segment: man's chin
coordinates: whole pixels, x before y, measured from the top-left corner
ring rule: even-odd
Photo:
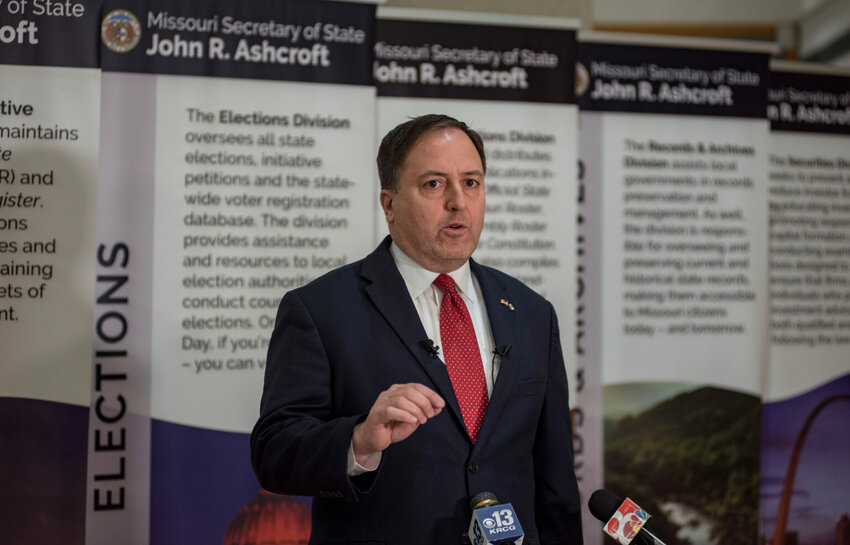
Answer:
[[[468,260],[472,253],[473,252],[466,249],[462,250],[442,253],[436,257],[439,262],[440,262],[453,267],[453,270],[460,267]]]

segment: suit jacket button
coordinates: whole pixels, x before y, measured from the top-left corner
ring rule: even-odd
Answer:
[[[476,462],[470,462],[468,466],[468,469],[470,473],[477,473],[480,469],[480,465]]]

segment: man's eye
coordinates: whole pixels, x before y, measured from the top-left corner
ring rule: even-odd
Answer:
[[[478,180],[474,179],[469,179],[467,180],[466,181],[466,186],[469,187],[474,187],[478,185],[479,184]]]
[[[426,182],[426,187],[431,188],[435,188],[439,186],[439,182],[435,180],[431,180]]]

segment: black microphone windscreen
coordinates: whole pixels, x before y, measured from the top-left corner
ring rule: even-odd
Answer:
[[[472,511],[474,511],[479,508],[492,505],[496,505],[499,503],[496,496],[491,492],[485,491],[479,493],[472,497],[469,503]]]
[[[617,510],[623,501],[617,495],[610,491],[605,489],[599,489],[592,493],[588,501],[588,506],[590,511],[596,518],[606,524]]]

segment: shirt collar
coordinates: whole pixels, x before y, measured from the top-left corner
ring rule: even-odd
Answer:
[[[438,274],[423,267],[406,254],[393,242],[390,246],[390,251],[400,273],[412,298],[415,299],[431,287]],[[466,260],[461,267],[447,274],[454,280],[460,293],[472,302],[477,302],[477,295],[473,285],[469,260]]]

